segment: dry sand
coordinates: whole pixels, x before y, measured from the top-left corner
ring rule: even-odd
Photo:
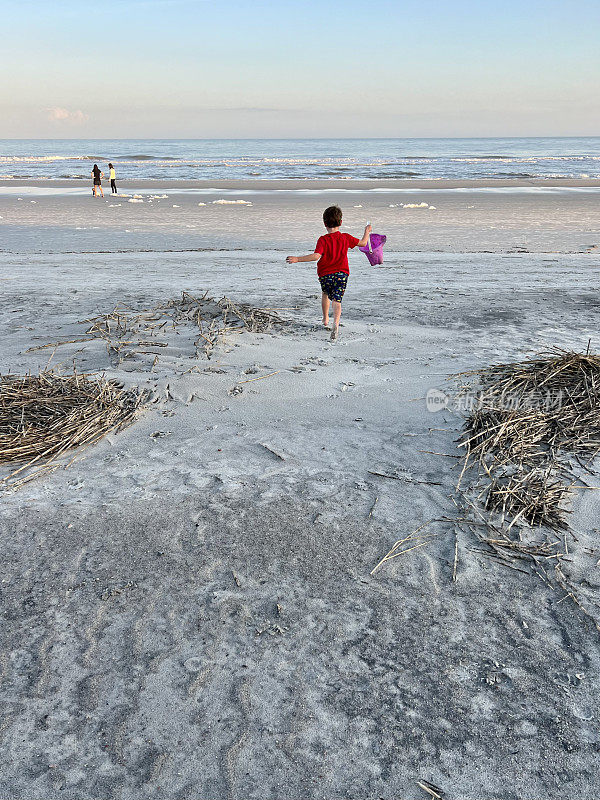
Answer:
[[[104,371],[128,384],[152,388],[156,398],[134,426],[84,452],[71,466],[1,497],[2,598],[0,797],[12,800],[278,799],[416,800],[427,796],[415,784],[421,778],[440,786],[449,800],[552,800],[595,797],[599,776],[599,634],[570,602],[533,577],[504,568],[475,552],[476,542],[461,533],[456,584],[452,582],[454,527],[441,524],[430,544],[369,573],[393,543],[429,519],[454,515],[455,460],[425,451],[453,454],[462,419],[451,411],[428,413],[423,395],[456,371],[520,357],[550,345],[600,349],[597,279],[600,257],[590,247],[600,240],[594,195],[481,195],[466,215],[473,198],[436,199],[428,221],[412,222],[411,209],[389,209],[402,195],[385,196],[388,211],[363,196],[349,229],[369,218],[391,237],[384,266],[372,269],[361,254],[353,254],[340,341],[332,346],[318,324],[318,287],[312,265],[285,267],[283,248],[308,250],[319,231],[315,213],[330,196],[249,196],[252,206],[196,205],[216,198],[190,195],[118,207],[118,226],[102,217],[109,205],[70,197],[0,197],[4,251],[0,260],[2,372],[43,368],[53,349],[24,352],[30,347],[82,336],[86,319],[121,304],[140,311],[189,291],[285,309],[286,327],[268,334],[229,334],[209,361],[195,359],[192,329],[170,330],[153,372],[144,353],[116,364],[101,342],[65,344],[54,352],[52,366]],[[574,500],[572,569],[592,610],[599,584],[598,501],[591,490]],[[185,252],[189,234],[175,222],[181,216],[198,226],[194,242],[209,241],[215,228],[221,251]],[[512,252],[518,239],[534,251],[548,236],[560,254]],[[125,225],[136,231],[128,252],[86,252],[113,249]],[[449,230],[463,231],[468,241],[445,239]],[[379,478],[368,471],[395,472],[401,480]],[[496,207],[501,232],[487,230]],[[278,253],[265,249],[281,235]]]

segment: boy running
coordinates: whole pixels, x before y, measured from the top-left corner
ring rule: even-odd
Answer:
[[[347,251],[357,246],[363,247],[368,244],[372,226],[367,225],[361,240],[349,234],[339,231],[342,224],[342,210],[336,206],[330,206],[323,212],[323,221],[328,233],[319,238],[314,253],[303,256],[288,256],[286,260],[289,264],[301,262],[318,261],[317,272],[322,291],[322,301],[323,323],[325,328],[329,330],[329,310],[331,301],[333,308],[333,326],[331,334],[331,341],[337,340],[342,307],[341,305],[349,274]]]

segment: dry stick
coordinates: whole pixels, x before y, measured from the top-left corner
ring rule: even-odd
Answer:
[[[367,470],[368,474],[370,474],[381,477],[412,483],[422,484],[429,485],[441,486],[444,484],[437,482],[424,481],[411,478],[394,475],[383,473],[376,471],[371,470]]]
[[[471,548],[467,548],[472,551],[491,559],[499,563],[503,566],[526,575],[531,575],[531,572],[527,571],[515,566],[504,559],[498,556],[495,552],[491,552],[479,549]]]
[[[268,445],[264,443],[260,442],[261,446],[281,460],[284,461],[286,460],[285,456],[280,453]]]
[[[49,367],[56,353],[56,347],[51,354],[48,360],[44,369],[44,371],[48,370]],[[23,406],[23,410],[24,412],[24,408]]]
[[[48,348],[53,347],[57,347],[73,343],[89,342],[101,337],[89,337],[85,337],[79,338],[57,342],[52,342],[42,345],[29,348],[25,351],[26,353],[31,352],[37,351]]]
[[[559,564],[555,564],[555,576],[558,584],[567,594],[584,614],[585,616],[589,617],[592,622],[598,631],[600,632],[600,625],[588,610],[583,607],[573,590],[570,589],[568,585],[568,580],[564,574]]]
[[[257,381],[267,378],[280,373],[282,371],[276,371],[266,375],[255,378],[245,380],[237,382],[240,384]]]
[[[467,451],[464,460],[464,464],[457,483],[456,490],[458,493],[461,482],[466,470],[469,461],[470,453],[470,444],[471,443],[467,442]]]
[[[426,454],[430,454],[447,457],[460,460],[462,457],[458,455],[443,453],[435,451],[431,451],[419,449],[417,452],[425,453]]]
[[[368,515],[369,520],[371,517],[372,519],[373,514],[379,498],[376,496]]]
[[[435,800],[443,800],[443,794],[442,790],[438,787],[423,781],[417,781],[417,786],[422,789],[431,796]]]
[[[413,550],[427,545],[430,541],[425,541],[404,550],[386,555],[383,560],[383,563],[393,559],[405,554]]]
[[[452,577],[452,581],[456,583],[457,575],[458,553],[458,534],[455,530],[455,537],[454,560]]]
[[[427,527],[432,523],[442,521],[439,519],[431,519],[421,525],[410,534],[403,539],[396,541],[392,547],[388,552],[374,568],[370,573],[372,575],[376,572],[383,563],[387,560],[391,553],[395,552],[400,545],[409,540],[413,539],[417,533]]]

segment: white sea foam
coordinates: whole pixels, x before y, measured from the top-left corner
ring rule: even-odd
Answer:
[[[251,201],[240,199],[231,200],[223,199],[219,199],[212,202],[214,204],[229,205],[252,205]]]
[[[126,202],[131,203],[142,203],[144,202],[143,199],[134,197],[132,197]]]
[[[202,202],[200,202],[196,205],[201,206],[206,206],[206,203]]]
[[[415,203],[401,204],[403,208],[429,208],[429,204],[425,202],[420,202],[422,203]]]
[[[456,194],[545,195],[600,194],[600,186],[564,186],[548,184],[535,186],[496,186],[452,187],[434,186],[418,189],[418,193],[427,195],[436,194],[452,195]],[[331,194],[331,189],[266,188],[241,189],[209,188],[179,188],[175,190],[177,195],[191,195],[208,197],[216,195],[253,196],[287,195],[310,196],[319,196]],[[17,194],[32,196],[89,196],[90,188],[68,187],[20,186],[0,186],[0,196],[13,196]],[[336,194],[343,194],[349,197],[365,197],[376,195],[400,195],[415,194],[415,188],[401,187],[380,187],[376,188],[336,188]],[[126,193],[119,193],[118,198],[123,201],[131,196]]]

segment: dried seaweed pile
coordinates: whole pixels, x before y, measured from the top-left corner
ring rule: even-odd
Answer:
[[[140,312],[133,312],[118,306],[112,312],[103,314],[89,320],[92,324],[86,333],[90,338],[102,338],[106,343],[107,351],[113,365],[116,366],[123,359],[131,356],[134,352],[138,352],[156,356],[156,348],[168,347],[168,343],[156,339],[156,334],[168,326],[171,321],[163,319],[161,314],[154,310],[148,310]]]
[[[144,356],[151,356],[150,370],[157,366],[162,352],[170,356],[168,333],[175,330],[180,323],[192,324],[200,334],[194,342],[196,358],[202,355],[209,358],[220,337],[230,331],[267,332],[277,325],[286,324],[275,309],[254,307],[247,304],[236,304],[225,296],[217,301],[206,293],[197,298],[185,290],[179,298],[168,302],[163,306],[137,311],[125,308],[118,304],[112,311],[84,320],[91,325],[85,332],[85,336],[29,348],[29,352],[76,343],[88,342],[99,339],[105,342],[111,366],[116,367],[124,360]]]
[[[557,350],[525,361],[494,366],[477,372],[481,389],[469,414],[460,446],[466,448],[461,479],[468,468],[475,463],[488,478],[484,492],[486,508],[510,519],[512,525],[519,520],[557,530],[567,529],[565,501],[574,484],[573,466],[576,461],[584,470],[600,450],[600,356]]]
[[[55,346],[98,339],[104,339],[112,366],[116,366],[125,359],[141,355],[152,356],[151,370],[157,364],[162,352],[168,354],[169,342],[164,341],[168,332],[176,329],[179,324],[190,323],[198,329],[199,335],[194,344],[196,349],[195,356],[203,355],[209,358],[220,337],[230,331],[268,332],[274,325],[285,324],[276,310],[256,308],[246,304],[235,304],[227,296],[218,301],[208,296],[208,292],[197,298],[185,290],[179,299],[169,301],[166,305],[137,312],[117,306],[112,311],[87,320],[91,325],[86,332],[86,337],[55,343]],[[41,347],[54,346],[50,344]]]
[[[57,468],[56,460],[69,450],[94,443],[110,432],[122,428],[132,422],[142,400],[139,394],[130,390],[125,390],[113,381],[76,374],[64,376],[46,370],[35,376],[0,375],[0,462],[20,462],[21,466],[0,481],[0,488],[16,488],[42,472]]]
[[[196,347],[203,352],[206,357],[210,358],[211,352],[221,336],[230,331],[243,330],[262,333],[269,331],[273,326],[285,324],[275,309],[266,309],[256,308],[246,304],[236,304],[225,296],[217,301],[205,294],[198,298],[184,291],[180,299],[170,302],[167,307],[175,312],[175,323],[185,320],[191,322],[199,328],[200,339],[196,341]]]

